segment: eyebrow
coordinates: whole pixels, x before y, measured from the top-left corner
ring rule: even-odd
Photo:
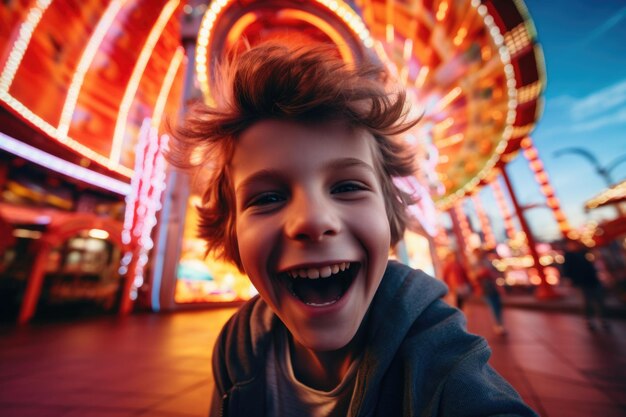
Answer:
[[[360,168],[364,168],[370,171],[375,174],[376,173],[375,169],[371,165],[360,159],[351,157],[347,157],[345,158],[340,158],[330,161],[327,165],[328,168],[335,169],[351,168],[353,167]]]
[[[254,183],[259,181],[270,180],[275,180],[284,177],[278,170],[270,169],[262,169],[245,178],[235,189],[235,193],[237,193],[242,189],[244,189]]]
[[[270,181],[284,178],[284,173],[278,170],[272,169],[262,169],[252,174],[243,180],[235,189],[235,193],[237,193],[242,189],[244,189],[254,183],[259,181],[263,181],[267,180]],[[332,160],[325,165],[325,168],[333,170],[339,170],[349,168],[360,168],[365,169],[376,175],[375,169],[371,165],[360,159],[351,157],[347,157],[345,158],[340,158]]]

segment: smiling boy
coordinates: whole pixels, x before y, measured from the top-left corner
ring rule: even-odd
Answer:
[[[463,314],[440,301],[446,290],[444,285],[423,273],[388,260],[389,249],[401,239],[407,220],[407,196],[394,186],[391,177],[412,175],[415,171],[412,157],[397,136],[415,124],[407,121],[404,93],[389,94],[383,82],[384,72],[370,64],[348,68],[328,46],[295,46],[272,42],[249,49],[224,67],[214,107],[195,107],[179,130],[170,158],[177,166],[211,164],[212,175],[202,202],[200,230],[210,249],[236,264],[248,276],[260,294],[245,304],[223,328],[215,347],[212,363],[216,387],[210,415],[245,416],[441,416],[534,415],[510,386],[486,364],[490,352],[485,340],[465,332]]]

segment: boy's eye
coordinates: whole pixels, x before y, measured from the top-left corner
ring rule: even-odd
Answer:
[[[259,206],[266,206],[278,203],[284,201],[285,199],[281,194],[273,192],[267,192],[254,197],[249,201],[247,205],[248,207]]]
[[[348,193],[365,190],[368,188],[359,182],[344,182],[340,183],[332,188],[331,194]]]

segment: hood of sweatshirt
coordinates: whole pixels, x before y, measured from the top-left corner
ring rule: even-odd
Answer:
[[[363,353],[356,383],[354,400],[350,407],[350,414],[356,414],[359,409],[368,409],[367,399],[377,397],[368,393],[377,391],[385,371],[391,362],[410,328],[421,314],[433,303],[446,294],[447,288],[443,283],[419,270],[415,270],[395,261],[389,261],[383,278],[366,316],[366,324],[367,345]],[[214,362],[219,374],[227,377],[235,385],[247,384],[264,373],[265,361],[273,330],[282,324],[266,303],[257,296],[245,304],[227,323],[221,336],[222,342],[215,347],[221,350],[219,357],[226,359],[221,363]],[[220,386],[221,393],[227,391],[230,386]]]
[[[359,373],[357,377],[354,396],[350,408],[350,415],[357,415],[359,410],[372,410],[374,405],[367,403],[376,399],[384,375],[400,346],[405,339],[409,331],[422,313],[434,302],[438,300],[446,294],[447,288],[443,283],[420,270],[415,270],[403,264],[394,261],[390,261],[377,293],[372,302],[368,326],[368,340],[366,349],[363,355]]]

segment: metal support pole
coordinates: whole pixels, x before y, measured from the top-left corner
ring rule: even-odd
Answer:
[[[541,281],[535,292],[535,296],[540,299],[556,298],[558,296],[552,287],[547,282],[543,267],[540,262],[539,255],[536,248],[536,243],[526,220],[522,209],[518,201],[510,180],[506,171],[506,165],[504,165],[501,170],[502,176],[503,178],[523,231],[525,235],[531,256],[538,275]]]
[[[27,285],[18,316],[18,324],[23,325],[27,324],[34,315],[36,310],[44,280],[46,264],[52,247],[50,243],[42,240],[40,241],[36,256],[34,260],[33,267],[28,278]]]
[[[453,207],[448,210],[448,213],[452,221],[452,228],[457,241],[457,250],[460,256],[462,264],[467,272],[472,271],[471,266],[467,254],[465,250],[468,246],[468,243],[465,238],[461,230],[460,222],[455,212],[454,207]]]
[[[169,311],[177,309],[175,294],[178,276],[177,269],[182,249],[185,220],[187,213],[187,204],[190,194],[190,182],[188,174],[170,167],[167,171],[166,188],[162,197],[163,208],[159,215],[159,220],[156,232],[154,258],[151,281],[153,286],[151,290],[150,304],[153,311]],[[180,108],[179,119],[182,119],[189,103],[202,97],[194,86],[195,74],[194,60],[196,48],[196,40],[203,14],[204,4],[201,0],[193,0],[189,2],[192,11],[183,15],[181,25],[182,44],[185,49],[185,56],[190,60],[187,64],[183,85],[183,91]]]

